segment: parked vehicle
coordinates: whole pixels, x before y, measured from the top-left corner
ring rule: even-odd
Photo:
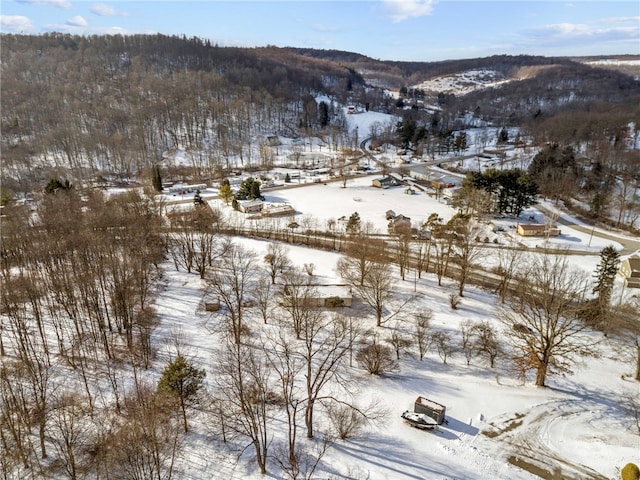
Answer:
[[[413,427],[424,430],[435,430],[438,424],[437,421],[427,415],[413,412],[407,411],[403,412],[401,416],[405,421],[407,423]]]

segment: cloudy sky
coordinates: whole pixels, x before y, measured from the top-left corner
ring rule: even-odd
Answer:
[[[44,33],[53,31],[80,34],[131,33],[157,33],[196,36],[224,46],[289,46],[352,51],[383,60],[431,61],[488,56],[496,54],[530,54],[551,56],[640,54],[640,3],[636,0],[613,1],[603,0],[546,1],[534,0],[337,0],[269,0],[247,1],[198,0],[192,1],[161,0],[121,1],[55,0],[0,0],[0,30],[4,33]]]

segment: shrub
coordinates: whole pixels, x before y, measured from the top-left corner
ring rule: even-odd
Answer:
[[[629,463],[622,468],[621,472],[621,476],[622,480],[640,480],[640,470],[638,466],[632,463]]]
[[[459,303],[460,305],[461,300],[460,296],[455,293],[453,293],[449,295],[449,297],[450,305],[453,310],[457,310]]]
[[[344,307],[344,300],[341,298],[337,296],[333,296],[325,299],[325,306],[329,308],[333,308]]]
[[[332,405],[327,408],[329,414],[329,418],[335,434],[339,438],[343,440],[358,434],[366,423],[366,418],[356,409],[347,405],[340,405],[334,406]]]
[[[365,369],[370,373],[376,375],[382,375],[387,372],[397,370],[397,364],[393,356],[393,352],[391,348],[386,346],[375,343],[372,343],[360,349],[356,355],[356,360],[361,367]]]

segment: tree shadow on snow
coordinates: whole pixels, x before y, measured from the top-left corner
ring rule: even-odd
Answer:
[[[417,458],[412,447],[401,441],[390,443],[389,439],[372,435],[365,439],[352,439],[334,444],[333,448],[341,453],[346,455],[358,462],[358,466],[380,474],[384,474],[386,478],[403,479],[415,479],[436,478],[440,476],[446,467],[450,472],[451,468],[442,464],[438,464],[437,456],[434,452],[432,459],[422,455]],[[432,432],[420,432],[431,436]],[[428,463],[432,463],[435,467],[430,467]]]

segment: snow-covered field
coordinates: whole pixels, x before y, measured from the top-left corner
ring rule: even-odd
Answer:
[[[631,373],[632,367],[614,340],[598,336],[600,357],[584,359],[574,373],[550,378],[548,388],[536,388],[530,381],[524,384],[511,373],[507,359],[500,359],[494,370],[477,358],[468,367],[462,355],[452,356],[445,365],[435,352],[431,350],[421,362],[414,350],[408,349],[402,354],[400,371],[376,378],[355,367],[351,371],[359,404],[374,402],[388,412],[384,421],[347,440],[335,442],[327,452],[314,478],[385,479],[530,479],[537,477],[512,464],[530,464],[548,471],[559,469],[562,478],[616,478],[617,469],[631,461],[637,461],[640,436],[633,432],[630,419],[624,412],[621,400],[625,394],[638,394],[638,384],[622,377]],[[163,292],[155,303],[162,322],[156,333],[158,343],[166,334],[180,330],[186,340],[189,355],[211,375],[215,359],[216,334],[206,327],[215,321],[215,315],[204,312],[202,306],[204,285],[198,276],[168,269]],[[472,287],[468,288],[460,308],[454,311],[449,307],[448,296],[456,287],[449,279],[439,288],[433,275],[425,276],[414,285],[413,281],[402,282],[391,268],[389,272],[397,278],[396,295],[414,297],[406,316],[425,309],[433,311],[432,329],[448,331],[457,338],[460,322],[467,320],[486,320],[497,326],[494,295]],[[204,479],[231,479],[260,478],[249,450],[237,458],[236,444],[223,444],[210,435],[206,424],[194,420],[185,447],[185,456],[177,466],[177,478]],[[401,412],[411,407],[419,394],[446,405],[448,423],[431,433],[411,428],[400,419]],[[339,255],[288,245],[288,256],[298,267],[310,261],[316,264],[315,274],[319,282],[337,281],[335,265]],[[235,239],[261,258],[266,251],[267,241]],[[273,444],[284,435],[284,427],[279,421],[272,421]],[[383,339],[395,325],[384,325],[377,330]],[[251,328],[255,332],[265,327],[255,315]],[[327,416],[319,415],[319,432],[327,428]],[[310,445],[308,440],[300,438],[301,445]],[[272,464],[274,478],[281,478]],[[169,359],[158,358],[159,365]]]
[[[615,340],[594,334],[599,343],[599,357],[586,359],[570,374],[551,377],[548,388],[536,388],[530,379],[524,384],[511,373],[508,360],[501,359],[493,370],[476,358],[468,367],[461,353],[443,362],[434,350],[420,362],[417,353],[409,349],[402,355],[399,372],[375,378],[354,367],[352,372],[359,402],[374,402],[388,411],[385,421],[350,439],[335,442],[325,456],[314,478],[385,479],[539,479],[534,473],[558,471],[559,478],[616,478],[618,468],[631,461],[638,461],[640,439],[622,402],[623,396],[638,394],[638,385],[626,378],[633,370],[629,355]],[[288,203],[294,206],[296,222],[324,229],[329,221],[358,212],[363,222],[370,222],[382,233],[386,233],[385,212],[390,209],[408,216],[418,225],[434,212],[447,221],[456,211],[424,192],[408,196],[402,187],[379,189],[371,186],[372,175],[353,175],[344,188],[341,181],[264,191],[266,203]],[[433,312],[432,328],[447,331],[459,339],[459,324],[465,320],[486,320],[498,327],[495,295],[469,286],[458,310],[451,310],[448,297],[456,288],[449,278],[439,287],[433,275],[426,275],[414,285],[413,277],[403,283],[392,267],[397,298],[409,296],[413,299],[399,326],[407,330],[412,313],[427,309]],[[187,335],[193,356],[210,370],[216,337],[206,328],[214,320],[202,309],[203,285],[197,276],[169,270],[165,277],[167,294],[160,295],[155,305],[163,320],[159,332],[170,332],[178,328]],[[197,425],[188,439],[186,460],[178,465],[183,479],[260,478],[248,451],[238,459],[232,445],[223,445],[207,436],[204,425]],[[586,279],[592,276],[602,248],[614,242],[599,237],[597,228],[593,234],[563,226],[561,236],[549,240],[551,248],[582,251],[568,258],[573,267],[583,271]],[[421,394],[446,405],[448,422],[433,433],[412,429],[399,416]],[[313,261],[317,283],[341,282],[335,270],[338,254],[288,245],[288,255],[298,267]],[[497,219],[492,223],[505,229],[494,234],[488,224],[486,233],[503,245],[516,241],[532,248],[542,239],[524,239],[515,235],[514,228],[518,221],[546,222],[542,213],[531,207],[517,219]],[[262,258],[267,249],[267,241],[235,239]],[[261,220],[251,220],[215,199],[209,202],[247,225]],[[481,259],[486,268],[497,260],[490,249]],[[273,430],[274,443],[285,433],[277,421]],[[388,335],[395,322],[377,329],[381,339]],[[254,329],[262,328],[256,318]],[[555,206],[544,203],[552,211]]]

